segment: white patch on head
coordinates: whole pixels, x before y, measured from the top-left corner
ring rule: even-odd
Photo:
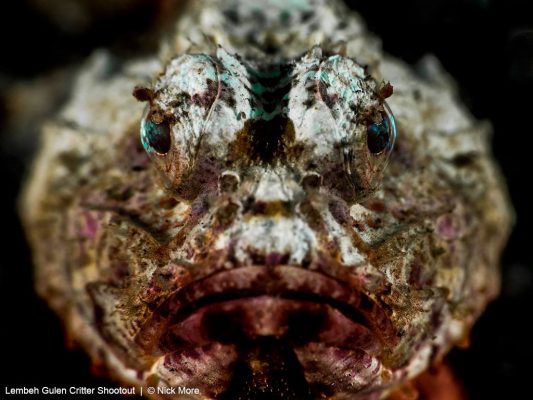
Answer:
[[[270,253],[289,254],[288,264],[301,264],[306,257],[317,245],[317,240],[312,230],[300,218],[272,218],[256,217],[244,222],[231,230],[228,234],[231,239],[236,241],[235,248],[235,256],[240,263],[247,264],[252,264],[251,254],[261,254],[266,256]]]
[[[229,143],[235,140],[235,134],[242,129],[246,120],[250,118],[252,112],[250,102],[250,84],[245,66],[236,58],[220,47],[217,50],[217,58],[220,63],[218,72],[219,88],[219,97],[224,90],[231,94],[231,98],[235,104],[227,104],[222,98],[218,98],[214,107],[208,118],[206,125],[205,131],[210,133],[205,135],[205,141],[215,147],[222,145],[219,149],[219,151],[225,150],[225,146]]]

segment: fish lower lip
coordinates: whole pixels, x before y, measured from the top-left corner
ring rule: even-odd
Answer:
[[[208,337],[213,340],[225,342],[231,339],[218,337],[208,325],[218,318],[234,322],[232,327],[235,334],[235,341],[242,339],[239,335],[246,335],[250,338],[260,335],[281,335],[286,334],[295,338],[294,329],[290,330],[288,325],[297,326],[292,321],[295,315],[308,315],[318,321],[324,319],[323,323],[339,323],[343,326],[349,323],[369,330],[381,344],[391,342],[395,336],[390,322],[384,310],[365,294],[342,282],[318,272],[290,266],[278,266],[276,267],[244,267],[222,271],[188,285],[175,293],[156,309],[153,315],[144,325],[136,337],[136,341],[147,353],[153,355],[162,354],[169,350],[169,335],[180,327],[191,326],[191,317],[202,320],[202,332],[211,332]],[[262,320],[249,304],[269,309],[270,321]],[[195,324],[196,330],[201,327]]]

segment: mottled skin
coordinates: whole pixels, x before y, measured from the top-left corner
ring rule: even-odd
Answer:
[[[95,54],[81,72],[70,101],[55,121],[44,126],[43,142],[22,198],[22,216],[35,254],[37,289],[64,320],[70,336],[87,350],[112,378],[128,384],[199,387],[202,394],[177,397],[199,399],[284,398],[381,399],[441,359],[453,345],[464,343],[475,320],[499,290],[498,258],[509,232],[512,216],[500,175],[489,151],[489,125],[475,120],[457,100],[454,85],[431,57],[422,62],[418,72],[381,52],[379,41],[367,32],[359,18],[335,1],[316,0],[222,1],[193,1],[172,34],[163,41],[159,56],[125,63],[119,70],[110,68],[106,53]],[[386,133],[386,143],[373,142],[369,135],[379,129]]]

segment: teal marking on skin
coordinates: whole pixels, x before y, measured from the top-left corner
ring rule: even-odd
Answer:
[[[263,70],[258,70],[253,68],[249,66],[247,66],[247,72],[253,77],[260,79],[267,79],[280,78],[282,75],[281,67],[279,66],[273,66],[270,68]]]
[[[233,77],[229,74],[227,72],[223,72],[219,74],[218,77],[221,83],[222,82],[226,84],[229,84],[231,81]]]
[[[210,79],[214,81],[218,80],[217,79],[217,73],[216,69],[206,69],[203,73],[206,79]]]
[[[281,22],[284,24],[286,24],[289,22],[291,17],[291,13],[287,10],[282,10],[280,13],[279,17]]]
[[[320,71],[320,73],[318,79],[319,79],[323,82],[327,84],[331,84],[330,75],[325,71]]]
[[[250,117],[253,119],[257,119],[261,117],[263,115],[264,111],[264,110],[253,107],[251,111]]]
[[[246,69],[249,76],[253,80],[250,90],[255,97],[256,103],[252,108],[250,117],[254,119],[260,119],[265,121],[269,121],[275,118],[281,114],[287,112],[287,109],[281,104],[274,105],[271,100],[270,103],[265,102],[265,94],[271,94],[290,84],[292,77],[286,73],[281,65],[272,65],[267,68],[259,70],[247,64]],[[289,99],[288,93],[280,93],[276,101],[280,101],[280,103]],[[264,108],[273,109],[270,113]],[[271,107],[266,107],[267,103]]]
[[[269,121],[273,119],[277,116],[281,114],[284,109],[279,105],[271,112],[267,112],[262,108],[254,108],[252,111],[252,115],[251,113],[252,118],[261,119],[267,121]]]
[[[259,107],[254,107],[251,112],[251,117],[255,119],[261,119],[267,121],[269,121],[273,119],[277,116],[282,113],[283,109],[279,104],[272,112],[266,112],[263,108]]]
[[[283,9],[293,9],[299,11],[309,11],[314,9],[308,0],[268,0],[267,6],[275,7]]]
[[[265,86],[258,82],[255,82],[252,86],[252,92],[259,95],[266,91],[267,90],[265,87]]]

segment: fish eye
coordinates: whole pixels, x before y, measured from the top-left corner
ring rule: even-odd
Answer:
[[[148,118],[143,118],[141,125],[141,140],[145,150],[151,153],[156,153],[160,155],[164,155],[169,152],[171,145],[171,130],[168,122],[164,121],[157,123]]]
[[[385,104],[385,112],[382,113],[382,121],[371,123],[367,128],[367,146],[370,152],[375,155],[378,155],[382,153],[386,150],[391,150],[395,140],[396,130],[394,118],[389,108]]]

